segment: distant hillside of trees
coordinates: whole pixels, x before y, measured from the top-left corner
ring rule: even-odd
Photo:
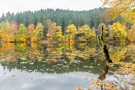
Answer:
[[[35,12],[30,11],[20,12],[15,14],[13,13],[9,13],[9,12],[5,14],[4,13],[0,19],[0,22],[8,20],[9,22],[14,21],[18,24],[22,24],[22,23],[26,26],[28,26],[30,24],[34,24],[36,27],[37,23],[42,23],[45,29],[46,27],[47,29],[47,20],[53,20],[51,21],[58,23],[56,24],[62,27],[62,31],[64,32],[64,31],[68,25],[73,24],[77,27],[78,27],[82,26],[86,24],[90,26],[91,27],[97,27],[101,22],[106,24],[107,26],[107,24],[104,20],[102,14],[106,9],[107,8],[97,8],[95,9],[94,9],[86,11],[77,11],[69,10],[55,9],[57,10],[51,9],[42,9],[38,11],[33,11]]]

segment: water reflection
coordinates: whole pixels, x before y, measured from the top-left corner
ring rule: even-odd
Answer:
[[[135,63],[134,55],[135,57],[135,46],[134,44],[117,46],[117,45],[108,44],[108,50],[110,57],[113,61],[113,64],[108,66],[105,61],[106,57],[105,58],[104,54],[100,48],[94,44],[84,44],[86,43],[67,45],[67,43],[61,43],[53,45],[42,45],[34,43],[29,44],[23,43],[19,44],[9,43],[4,43],[0,45],[0,86],[1,84],[0,90],[55,90],[64,90],[65,87],[66,89],[67,90],[75,90],[75,87],[91,88],[94,90],[95,87],[91,87],[93,86],[93,81],[97,81],[97,79],[99,79],[104,82],[108,80],[109,81],[114,84],[114,83],[120,83],[118,79],[123,77],[125,76],[120,76],[117,74],[124,74],[122,75],[129,74],[129,73],[134,74],[135,66],[134,61]],[[115,78],[116,81],[114,82],[111,78]],[[125,85],[129,86],[129,84],[122,84]],[[18,87],[15,87],[17,83]],[[131,80],[132,77],[128,78]],[[85,81],[85,78],[89,78],[87,79]],[[55,88],[52,88],[52,84],[53,86]],[[43,86],[46,85],[46,87]],[[13,83],[10,82],[15,82]]]
[[[71,49],[68,47],[64,47],[64,45],[60,44],[53,46],[44,46],[34,43],[28,45],[25,43],[19,44],[15,44],[11,43],[9,44],[2,44],[0,50],[1,48],[0,58],[1,56],[1,65],[8,68],[10,70],[14,69],[15,68],[23,70],[30,70],[40,72],[47,72],[52,73],[56,72],[57,73],[77,71],[84,71],[89,72],[91,71],[96,73],[100,73],[102,68],[101,68],[103,65],[105,63],[97,60],[98,56],[97,54],[96,56],[96,47],[90,47],[86,46],[78,45],[77,49],[73,48]],[[95,68],[98,68],[96,71]]]

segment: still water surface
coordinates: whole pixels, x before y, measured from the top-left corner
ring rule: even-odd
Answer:
[[[107,65],[106,67],[106,63],[104,55],[101,50],[99,46],[94,45],[90,44],[64,45],[65,44],[51,45],[41,45],[33,43],[29,45],[25,44],[26,43],[20,44],[10,44],[6,43],[8,44],[1,44],[0,47],[0,90],[77,90],[78,87],[83,89],[84,90],[88,90],[88,88],[94,90],[101,90],[102,87],[98,83],[94,83],[99,79],[104,83],[108,82],[117,87],[116,89],[120,88],[122,90],[129,90],[135,88],[134,67],[131,67],[131,71],[127,71],[125,70],[130,69],[130,66],[135,66],[134,65],[135,57],[135,53],[133,50],[135,49],[135,45],[121,45],[123,46],[115,45],[108,45],[109,55],[110,53],[111,58],[115,64]],[[127,65],[125,64],[130,65],[126,67],[122,66],[123,65]],[[131,82],[133,83],[128,83]]]

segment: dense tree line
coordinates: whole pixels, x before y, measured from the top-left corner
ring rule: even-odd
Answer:
[[[51,21],[58,23],[56,24],[62,27],[62,31],[66,30],[66,26],[70,25],[68,24],[73,24],[77,27],[83,26],[85,24],[89,25],[91,27],[97,27],[101,22],[106,24],[103,18],[102,14],[106,8],[96,8],[98,9],[94,9],[86,11],[75,11],[69,10],[55,9],[57,10],[51,9],[46,9],[44,10],[42,9],[38,11],[33,11],[35,12],[30,11],[20,12],[15,14],[13,13],[9,13],[9,12],[4,15],[4,13],[0,19],[0,22],[8,20],[9,22],[14,21],[18,23],[16,24],[22,24],[22,23],[26,26],[28,26],[30,24],[34,24],[36,27],[37,23],[43,23],[44,28],[47,28],[47,20],[53,20]]]
[[[29,11],[21,12],[16,14],[12,13],[12,14],[8,12],[5,16],[4,13],[0,19],[0,40],[2,40],[4,42],[28,42],[26,41],[36,42],[42,39],[50,39],[47,41],[69,41],[73,43],[74,43],[74,40],[83,41],[87,42],[92,41],[96,39],[96,35],[99,35],[101,30],[101,27],[104,26],[105,32],[105,36],[109,41],[109,39],[114,40],[120,40],[121,42],[125,42],[125,39],[130,40],[128,41],[133,42],[135,41],[134,38],[135,38],[133,34],[134,34],[134,24],[130,24],[130,28],[127,24],[124,25],[121,20],[124,18],[121,16],[116,18],[112,21],[108,22],[105,21],[106,17],[106,16],[103,15],[108,13],[105,12],[105,13],[102,12],[107,11],[110,9],[102,8],[97,8],[99,9],[95,9],[86,11],[77,11],[67,10],[55,9],[57,10],[50,9],[35,11],[36,12]],[[111,13],[107,14],[110,15],[110,14]]]
[[[113,40],[122,42],[123,43],[127,40],[131,42],[134,42],[135,40],[134,33],[135,35],[135,28],[134,30],[135,24],[134,24],[129,28],[126,27],[126,25],[122,25],[119,21],[114,23],[111,25],[106,26],[104,23],[100,23],[97,28],[93,27],[90,27],[90,26],[86,24],[79,27],[77,27],[73,24],[69,24],[66,29],[65,32],[62,32],[62,27],[58,25],[57,24],[57,23],[50,20],[48,20],[47,25],[48,23],[47,27],[48,29],[46,34],[42,33],[44,32],[43,28],[44,28],[42,23],[38,23],[36,26],[33,24],[29,24],[27,27],[23,24],[18,24],[14,22],[9,22],[7,19],[7,21],[0,23],[0,40],[3,42],[8,42],[6,43],[15,42],[37,42],[41,40],[41,39],[48,40],[48,42],[52,43],[55,41],[60,41],[69,42],[72,44],[74,44],[74,41],[85,42],[91,42],[96,41],[96,36],[101,34],[102,26],[104,29],[104,35],[105,39],[109,40]]]

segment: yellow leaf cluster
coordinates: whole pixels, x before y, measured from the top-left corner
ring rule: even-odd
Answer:
[[[135,2],[134,4],[135,1],[133,0],[104,0],[104,5],[106,5],[109,1],[109,4],[110,8],[106,10],[104,16],[105,14],[105,19],[109,21],[112,20],[113,20],[120,16],[123,17],[123,22],[125,23],[130,21],[134,21],[135,19],[134,8],[135,10]]]
[[[127,51],[127,48],[121,47],[119,47],[113,51],[110,55],[111,59],[116,62],[117,62],[125,58],[125,55]]]
[[[72,24],[68,26],[66,32],[66,33],[77,34],[77,30],[75,25],[73,24]]]
[[[126,38],[127,36],[126,28],[123,24],[122,26],[120,22],[117,22],[115,23],[111,26],[111,30],[113,30],[118,38],[123,39],[121,38]]]

